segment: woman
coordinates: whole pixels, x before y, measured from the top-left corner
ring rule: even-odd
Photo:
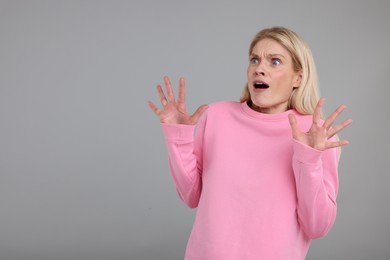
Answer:
[[[168,149],[170,170],[180,198],[190,207],[197,207],[196,219],[187,246],[185,259],[190,260],[206,259],[215,260],[239,259],[305,259],[311,239],[322,237],[331,229],[336,217],[336,199],[338,188],[338,148],[349,143],[345,140],[336,140],[336,135],[353,121],[349,119],[333,127],[334,120],[346,107],[341,105],[325,120],[320,120],[324,99],[318,100],[317,74],[311,52],[305,43],[295,32],[280,26],[261,30],[254,38],[249,49],[248,81],[243,92],[240,102],[221,102],[200,106],[193,115],[187,114],[185,106],[185,80],[180,78],[178,100],[175,100],[169,78],[165,76],[166,96],[159,84],[157,88],[163,108],[159,109],[150,101],[149,106],[160,119]]]

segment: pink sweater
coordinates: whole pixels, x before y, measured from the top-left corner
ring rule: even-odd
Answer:
[[[313,116],[303,116],[292,110],[277,114],[265,114],[254,111],[246,103],[230,102],[220,102],[211,105],[199,122],[195,132],[195,126],[183,125],[162,124],[168,150],[170,170],[179,196],[191,208],[197,207],[196,219],[188,243],[185,256],[185,260],[244,260],[305,259],[311,239],[322,237],[331,229],[336,217],[336,198],[338,187],[337,166],[338,162],[337,149],[332,149],[321,152],[292,139],[291,129],[288,120],[288,114],[292,113],[296,115],[301,130],[306,131],[310,128]]]

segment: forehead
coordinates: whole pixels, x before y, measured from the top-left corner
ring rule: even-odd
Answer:
[[[289,53],[283,46],[273,39],[265,38],[256,43],[253,48],[251,53],[254,54],[261,56],[276,55],[282,55],[285,57],[290,57]]]

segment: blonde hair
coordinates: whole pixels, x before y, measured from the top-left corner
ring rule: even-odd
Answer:
[[[270,39],[274,40],[284,47],[290,54],[293,62],[293,68],[295,72],[302,71],[302,78],[300,86],[293,89],[288,105],[288,109],[293,109],[302,114],[313,114],[314,110],[319,99],[319,90],[317,73],[315,63],[310,49],[304,40],[296,33],[284,27],[273,27],[271,28],[267,28],[262,30],[255,35],[249,47],[249,55],[251,55],[254,47],[260,41],[264,39]],[[251,101],[248,85],[246,85],[240,98],[240,102],[244,102]]]

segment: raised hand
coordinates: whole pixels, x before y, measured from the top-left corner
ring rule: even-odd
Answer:
[[[321,125],[321,113],[322,109],[325,99],[321,98],[317,104],[313,114],[313,122],[311,127],[309,131],[305,133],[299,130],[295,116],[291,114],[289,116],[289,120],[292,130],[293,138],[300,142],[304,143],[313,148],[318,150],[323,151],[327,149],[332,148],[343,146],[349,143],[347,140],[332,141],[328,140],[341,131],[346,127],[352,123],[351,118],[346,120],[336,126],[333,127],[334,122],[339,115],[347,107],[344,105],[339,106]]]
[[[155,106],[153,102],[148,101],[149,106],[153,111],[159,118],[161,123],[176,124],[195,125],[198,121],[203,112],[209,107],[207,105],[203,105],[198,108],[195,113],[191,115],[187,113],[186,109],[185,100],[185,81],[182,76],[179,80],[179,89],[178,98],[176,102],[174,94],[169,78],[165,75],[164,80],[166,91],[166,95],[165,95],[161,85],[157,85],[157,91],[159,95],[162,106],[163,106],[161,110]]]

